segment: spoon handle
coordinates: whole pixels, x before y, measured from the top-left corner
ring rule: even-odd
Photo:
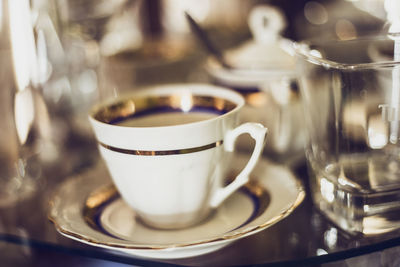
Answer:
[[[186,12],[185,11],[185,15],[189,23],[190,27],[206,49],[207,49],[209,53],[213,55],[224,68],[231,69],[232,67],[228,64],[226,62],[222,54],[210,40],[207,35],[206,33],[192,17]]]

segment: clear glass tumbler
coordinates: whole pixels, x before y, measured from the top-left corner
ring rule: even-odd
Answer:
[[[318,209],[340,227],[350,232],[368,234],[379,234],[400,228],[400,63],[394,56],[396,41],[385,36],[376,36],[346,41],[312,42],[296,44],[296,51],[298,59],[298,79],[305,111],[306,127],[308,131],[309,143],[306,149],[307,161],[311,171],[310,183],[313,200]]]

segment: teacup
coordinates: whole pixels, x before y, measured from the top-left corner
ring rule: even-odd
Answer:
[[[267,129],[257,123],[246,123],[239,126],[239,113],[244,104],[244,98],[239,94],[227,89],[206,84],[172,84],[139,90],[128,97],[120,98],[93,108],[89,118],[99,144],[99,149],[114,182],[123,199],[134,209],[139,218],[148,225],[158,228],[169,229],[187,227],[202,220],[228,197],[249,180],[249,176],[261,154],[265,141]],[[224,185],[236,138],[246,132],[255,140],[254,149],[247,164],[239,175],[230,184]]]

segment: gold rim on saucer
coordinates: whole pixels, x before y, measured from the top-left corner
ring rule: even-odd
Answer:
[[[205,222],[190,229],[172,230],[174,231],[152,229],[135,220],[133,216],[134,212],[121,200],[108,175],[104,164],[100,163],[88,172],[68,180],[55,193],[51,201],[49,217],[59,232],[65,236],[87,244],[124,252],[139,256],[158,258],[176,257],[177,258],[203,254],[205,248],[213,251],[241,238],[254,234],[278,222],[290,214],[304,199],[305,193],[301,184],[291,171],[282,166],[272,164],[261,158],[254,171],[252,181],[245,186],[246,192],[237,192],[225,201],[219,209]],[[238,155],[231,166],[239,166],[247,161],[247,156]],[[119,227],[120,222],[123,228],[128,226],[127,238]],[[114,216],[129,216],[121,221],[119,217]],[[109,228],[118,229],[110,233]],[[106,220],[117,220],[110,223]],[[219,217],[218,212],[222,213]]]

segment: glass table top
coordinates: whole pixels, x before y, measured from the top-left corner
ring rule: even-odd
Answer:
[[[161,260],[144,259],[121,253],[117,253],[106,249],[97,248],[68,239],[57,232],[54,226],[48,219],[49,201],[55,189],[72,175],[86,170],[99,160],[98,153],[94,145],[91,144],[85,148],[85,158],[72,170],[61,170],[57,168],[43,169],[41,187],[31,197],[20,200],[12,205],[0,207],[0,246],[5,252],[10,249],[11,253],[4,253],[1,257],[4,262],[22,260],[18,253],[12,258],[12,247],[19,247],[21,251],[28,251],[43,255],[51,259],[52,255],[59,253],[68,255],[74,259],[84,257],[86,261],[90,259],[111,262],[116,264],[151,265],[167,266],[172,265],[198,266],[209,265],[213,266],[228,265],[255,265],[262,264],[288,266],[313,265],[347,259],[397,247],[400,243],[400,232],[394,232],[384,235],[370,237],[351,235],[342,231],[323,217],[313,206],[307,190],[307,180],[308,176],[305,164],[301,164],[293,171],[303,183],[306,189],[306,197],[297,209],[286,218],[274,225],[254,235],[241,239],[226,247],[208,254],[188,258]],[[53,256],[59,259],[63,257]]]

